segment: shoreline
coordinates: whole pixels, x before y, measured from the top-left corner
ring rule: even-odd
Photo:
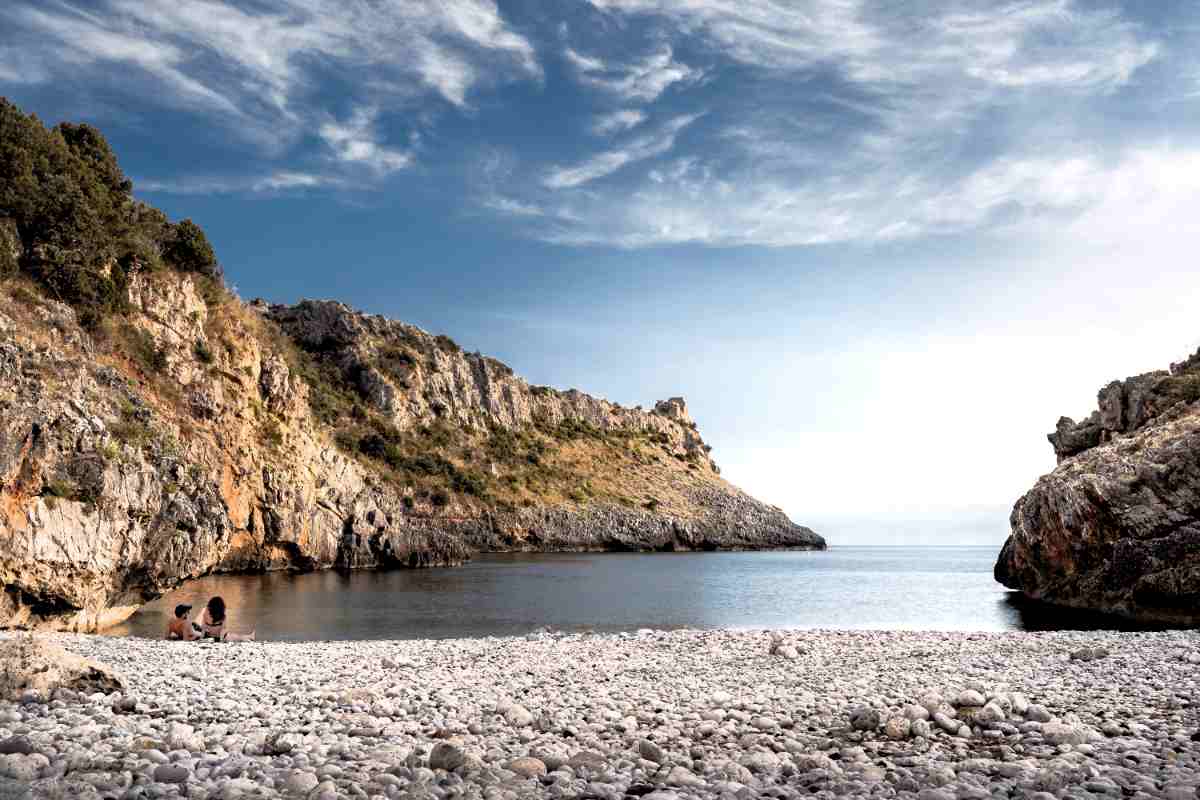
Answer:
[[[0,744],[23,738],[26,747],[0,746],[0,774],[29,784],[35,797],[76,796],[215,797],[541,797],[739,797],[876,796],[947,800],[956,797],[1125,796],[1192,800],[1200,781],[1200,631],[971,633],[809,630],[778,631],[776,647],[768,631],[716,629],[602,634],[537,633],[516,637],[309,642],[189,643],[87,634],[44,633],[40,637],[114,668],[128,683],[122,696],[60,694],[49,702],[0,703]]]

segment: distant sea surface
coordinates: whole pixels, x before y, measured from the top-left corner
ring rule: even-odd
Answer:
[[[564,631],[624,631],[642,628],[807,628],[978,631],[1113,627],[1113,622],[1023,603],[993,580],[992,569],[999,547],[835,547],[825,552],[777,552],[613,554],[487,554],[457,568],[371,572],[212,576],[195,580],[141,610],[109,633],[161,638],[174,605],[189,602],[197,611],[212,594],[225,597],[233,631],[256,630],[260,639],[290,640],[437,638],[519,635],[544,627]]]

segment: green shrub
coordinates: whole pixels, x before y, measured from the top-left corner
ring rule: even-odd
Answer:
[[[184,219],[172,227],[170,238],[167,240],[164,255],[177,269],[188,272],[193,272],[218,280],[222,277],[222,271],[216,259],[215,253],[203,230],[190,219]]]
[[[25,254],[18,268],[32,277],[46,295],[74,306],[84,326],[97,331],[105,317],[124,311],[127,304],[127,279],[130,272],[161,267],[164,252],[176,266],[220,280],[220,269],[203,231],[187,220],[173,227],[162,213],[132,198],[132,182],[124,175],[110,146],[99,131],[89,125],[64,123],[48,130],[36,116],[23,114],[15,105],[0,97],[0,217],[12,218],[20,237],[20,250]],[[0,247],[0,274],[12,271],[11,251]]]
[[[450,498],[446,491],[440,489],[433,492],[431,496],[431,501],[435,507],[444,507],[449,504]]]
[[[214,360],[214,355],[209,347],[203,340],[197,339],[193,347],[193,351],[196,359],[205,364],[211,364]]]

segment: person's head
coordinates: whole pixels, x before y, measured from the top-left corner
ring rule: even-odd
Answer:
[[[185,619],[193,606],[186,604],[180,604],[175,607],[174,612],[175,617],[179,619]]]
[[[223,598],[219,596],[214,596],[207,602],[207,608],[210,617],[215,624],[221,622],[225,619],[226,609]]]

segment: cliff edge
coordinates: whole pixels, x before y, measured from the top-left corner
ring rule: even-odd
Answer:
[[[1060,463],[1015,504],[1011,517],[1011,531],[994,568],[996,580],[1033,598],[1062,605],[1108,612],[1151,623],[1200,625],[1200,402],[1200,357],[1199,353],[1167,370],[1153,372],[1110,383],[1098,392],[1098,409],[1080,423],[1064,416],[1048,437]]]
[[[455,565],[479,550],[654,550],[825,546],[822,538],[724,481],[681,397],[646,408],[627,408],[583,393],[530,385],[498,360],[463,350],[451,339],[326,300],[288,306],[243,302],[228,292],[204,232],[187,220],[175,223],[135,198],[103,136],[88,126],[61,125],[50,130],[0,99],[0,583],[0,626],[90,630],[114,624],[188,578],[214,572]]]

